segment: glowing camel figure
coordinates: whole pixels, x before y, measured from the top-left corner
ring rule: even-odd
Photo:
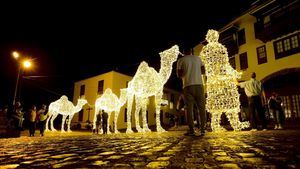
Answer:
[[[127,128],[126,133],[132,133],[131,119],[131,115],[133,100],[135,96],[136,107],[135,108],[135,120],[136,128],[138,132],[143,132],[152,131],[148,127],[146,113],[147,103],[150,96],[155,96],[156,120],[156,128],[158,132],[166,131],[161,127],[160,118],[160,110],[162,99],[163,91],[163,87],[169,78],[171,74],[172,70],[172,65],[177,59],[179,52],[179,47],[176,45],[168,49],[159,53],[161,58],[161,67],[158,73],[153,67],[149,67],[147,63],[143,61],[139,66],[136,73],[133,78],[128,84],[127,93]],[[139,113],[141,109],[142,111],[143,128],[141,128],[139,121]]]
[[[67,96],[63,95],[61,98],[53,102],[49,105],[49,108],[48,113],[49,117],[46,122],[46,131],[49,131],[48,124],[50,120],[50,130],[52,131],[56,131],[56,130],[53,126],[53,122],[58,115],[60,114],[63,116],[62,121],[61,128],[61,132],[65,132],[64,127],[65,121],[68,116],[69,116],[67,127],[67,131],[70,132],[71,132],[70,128],[70,124],[73,117],[75,113],[79,112],[82,108],[87,102],[87,100],[79,98],[76,106],[72,105],[74,104],[68,100]]]
[[[95,103],[95,110],[93,124],[93,129],[95,129],[96,128],[97,114],[101,113],[101,110],[104,110],[107,114],[108,112],[108,118],[107,122],[109,123],[110,121],[110,117],[112,112],[114,112],[114,133],[119,133],[119,131],[117,129],[117,121],[120,110],[121,107],[125,104],[126,100],[126,96],[127,90],[125,89],[121,89],[120,92],[120,98],[119,98],[114,94],[110,88],[107,88],[102,96],[97,99]],[[107,125],[107,131],[108,135],[110,133],[109,129],[109,125]],[[102,127],[100,133],[102,133]]]
[[[218,42],[219,37],[219,33],[214,30],[209,30],[206,37],[208,44],[204,46],[200,54],[201,59],[204,63],[205,67],[205,72],[207,77],[206,88],[207,93],[206,106],[207,111],[211,113],[212,116],[211,121],[211,127],[213,131],[221,131],[225,129],[220,126],[220,121],[222,113],[224,112],[228,119],[233,129],[236,131],[249,127],[249,122],[240,122],[238,114],[240,111],[240,106],[239,95],[238,90],[236,84],[236,79],[241,77],[241,73],[240,73],[233,69],[229,63],[228,55],[227,50],[223,45]]]

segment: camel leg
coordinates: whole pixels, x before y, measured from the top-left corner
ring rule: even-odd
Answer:
[[[53,114],[50,122],[50,130],[53,131],[57,131],[54,127],[54,122],[55,118],[59,115],[57,113],[55,114]]]
[[[68,125],[67,128],[67,132],[72,132],[70,128],[71,121],[74,115],[75,114],[70,114],[72,115],[69,115]]]
[[[142,128],[140,127],[140,123],[139,118],[140,118],[139,114],[141,109],[142,104],[141,106],[142,102],[141,98],[136,97],[135,101],[136,100],[135,116],[135,120],[136,128],[138,132],[143,132]]]
[[[65,132],[64,127],[65,122],[67,115],[63,115],[62,120],[61,128],[61,132]]]
[[[117,128],[117,123],[119,112],[121,110],[117,110],[115,111],[114,120],[114,132],[115,134],[119,133],[119,132]]]
[[[147,103],[148,99],[144,99],[143,101],[142,108],[143,123],[143,131],[146,132],[151,132],[151,131],[148,126],[147,115],[146,108],[147,110]]]
[[[220,125],[220,121],[222,113],[218,112],[212,112],[211,115],[211,125],[212,131],[224,131],[225,129]]]
[[[45,131],[49,131],[49,126],[48,128],[49,123],[48,125],[50,119],[52,118],[53,114],[51,112],[51,115],[49,111],[48,113],[50,114],[46,121],[46,124]]]
[[[134,95],[132,93],[128,93],[128,97],[127,108],[127,128],[126,133],[133,133],[131,122],[131,116],[132,106]]]
[[[162,91],[161,92],[156,95],[155,96],[156,115],[156,124],[157,132],[165,132],[165,129],[162,128],[160,118],[160,111],[161,105]]]

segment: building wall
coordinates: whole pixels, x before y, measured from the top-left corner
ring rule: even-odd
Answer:
[[[279,39],[286,37],[287,35],[281,37],[268,42],[264,43],[260,40],[255,38],[254,23],[256,22],[256,18],[248,14],[247,14],[237,23],[241,23],[239,24],[240,29],[245,29],[246,43],[239,47],[239,53],[234,56],[237,70],[243,72],[242,78],[239,80],[243,81],[250,78],[252,72],[256,72],[258,80],[261,80],[274,73],[284,69],[291,68],[300,67],[300,53],[295,54],[285,57],[279,59],[275,59],[275,56],[273,42]],[[265,45],[266,45],[267,63],[259,64],[258,63],[256,48]],[[248,61],[248,68],[245,70],[241,70],[240,63],[239,54],[243,53],[247,51]]]
[[[263,82],[269,88],[265,88],[267,98],[272,92],[276,92],[280,94],[284,100],[283,105],[286,113],[286,117],[296,117],[300,118],[300,88],[297,73],[300,74],[300,29],[295,29],[292,31],[282,33],[285,28],[277,24],[278,20],[272,24],[272,20],[265,25],[271,24],[273,27],[272,31],[272,36],[264,33],[262,38],[261,34],[257,34],[258,38],[256,38],[256,34],[261,32],[255,32],[255,24],[257,24],[257,18],[250,14],[252,9],[246,13],[238,17],[219,30],[221,33],[229,28],[233,26],[239,29],[238,31],[245,29],[245,35],[246,43],[242,45],[238,46],[238,53],[232,56],[235,62],[235,66],[237,70],[243,73],[242,78],[238,81],[244,81],[249,80],[252,72],[256,72],[257,79]],[[291,50],[285,53],[291,52],[287,56],[281,57],[275,53],[274,42],[290,37],[292,35],[297,35],[298,41],[298,47],[294,50],[292,54]],[[257,48],[265,45],[267,59],[266,63],[259,64],[258,59]],[[247,56],[248,68],[241,71],[240,54],[247,52]],[[205,43],[204,41],[194,47],[194,54],[199,55]],[[276,36],[277,31],[281,32],[280,36]],[[290,79],[290,81],[283,80],[278,81],[278,79]],[[273,83],[280,83],[280,85],[269,85]],[[264,27],[265,31],[270,31]],[[238,37],[238,32],[234,36]],[[288,28],[289,24],[285,24]],[[290,41],[290,45],[292,45],[292,41]],[[288,19],[289,18],[284,18],[283,20]],[[263,39],[264,41],[260,40],[259,38]]]
[[[98,86],[98,81],[104,80],[104,84],[103,91],[108,88],[111,88],[113,92],[119,97],[120,95],[120,89],[127,87],[127,83],[132,79],[132,77],[113,71],[107,73],[76,82],[74,86],[74,95],[73,102],[77,104],[77,99],[80,94],[80,86],[85,84],[85,97],[90,105],[92,109],[88,114],[89,105],[85,105],[83,108],[83,119],[81,123],[83,128],[86,123],[85,123],[88,119],[92,122],[94,117],[95,109],[94,107],[96,99],[101,96],[97,96]],[[176,102],[179,97],[179,93],[173,90],[169,89],[164,89],[164,99],[171,100],[171,94],[175,95],[174,96],[174,100],[173,107],[170,108],[170,100],[168,105],[162,106],[163,118],[163,123],[168,124],[169,122],[168,118],[166,118],[166,113],[175,113],[175,108]],[[149,105],[147,106],[148,116],[148,125],[153,126],[156,124],[155,119],[155,108],[154,97],[149,97]],[[127,128],[127,122],[125,122],[125,110],[127,107],[127,103],[120,109],[117,124],[119,129],[123,129]],[[72,120],[73,125],[76,125],[79,121],[79,113],[76,113]],[[134,101],[132,111],[132,122],[135,122],[134,111],[135,103]],[[110,125],[114,124],[113,123],[114,112],[113,111],[110,121]],[[132,123],[132,127],[135,127],[135,123]],[[142,122],[142,118],[140,115],[140,122]]]

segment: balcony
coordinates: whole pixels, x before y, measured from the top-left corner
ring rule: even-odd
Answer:
[[[233,25],[221,32],[220,37],[220,43],[222,43],[227,49],[229,57],[233,55],[238,53],[238,48],[237,37],[236,39],[237,33],[238,27],[237,27]]]
[[[279,37],[295,31],[300,29],[300,4],[298,0],[294,1],[288,0],[288,4],[283,4],[276,1],[272,4],[252,14],[257,18],[258,22],[255,23],[255,37],[260,40],[264,42],[267,42]]]

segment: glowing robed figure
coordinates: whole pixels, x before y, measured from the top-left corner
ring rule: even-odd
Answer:
[[[222,113],[224,112],[228,119],[231,125],[234,130],[240,130],[244,128],[249,127],[249,122],[240,122],[238,114],[240,111],[240,106],[239,95],[238,90],[236,84],[236,79],[241,77],[241,73],[240,73],[233,69],[229,63],[228,55],[227,50],[223,45],[218,42],[219,37],[219,33],[214,30],[209,30],[206,37],[208,44],[204,46],[200,54],[201,59],[205,66],[205,72],[207,77],[206,88],[207,93],[206,106],[206,110],[211,113],[211,127],[213,131],[217,131],[224,130],[220,125],[220,121]]]

